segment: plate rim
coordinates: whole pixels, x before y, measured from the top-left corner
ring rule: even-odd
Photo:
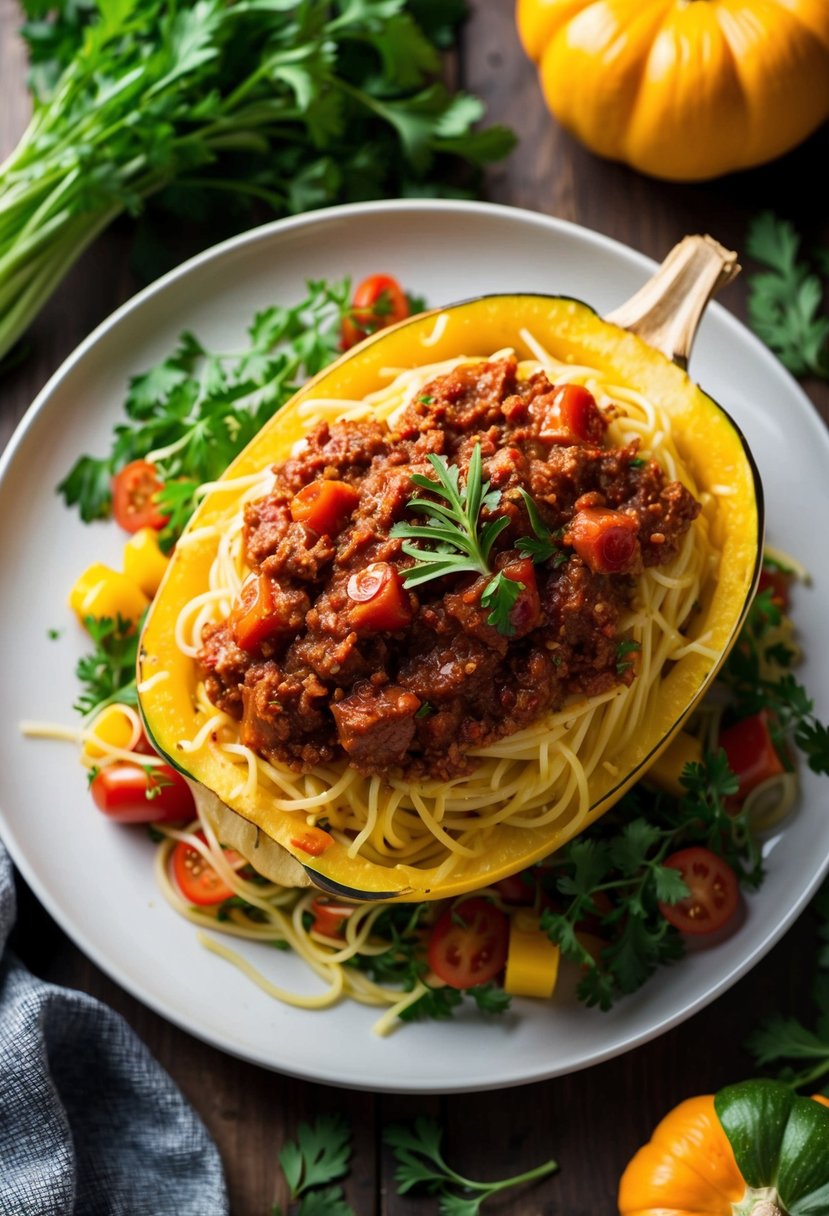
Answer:
[[[148,993],[139,981],[92,942],[38,876],[4,809],[0,807],[1,836],[15,865],[52,918],[83,953],[136,1000],[187,1033],[232,1056],[282,1074],[337,1087],[370,1089],[377,1092],[438,1094],[476,1092],[497,1087],[513,1087],[567,1075],[601,1063],[639,1047],[683,1023],[730,988],[763,958],[797,919],[829,870],[829,856],[811,882],[803,887],[773,928],[744,956],[686,1006],[653,1022],[642,1032],[629,1031],[620,1039],[571,1065],[510,1071],[477,1083],[452,1082],[442,1087],[384,1083],[382,1077],[363,1083],[310,1067],[292,1068],[289,1061],[276,1061],[194,1024],[163,999]],[[534,226],[595,247],[649,275],[657,264],[654,259],[613,238],[571,221],[527,209],[486,202],[444,199],[392,199],[342,205],[272,221],[229,238],[190,258],[131,296],[93,329],[53,372],[21,418],[0,457],[0,487],[27,436],[59,385],[103,338],[169,288],[198,269],[240,249],[328,221],[375,213],[412,211],[421,214],[475,214]],[[829,453],[829,433],[808,395],[756,336],[737,317],[714,300],[707,310],[744,344],[748,338],[751,354],[784,376],[804,407],[804,422]]]

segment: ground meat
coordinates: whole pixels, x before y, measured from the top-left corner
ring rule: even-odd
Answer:
[[[469,751],[525,727],[573,694],[593,695],[635,679],[635,664],[619,664],[619,621],[629,607],[642,567],[667,562],[677,552],[700,506],[682,484],[667,481],[657,462],[641,460],[637,441],[617,450],[605,442],[606,421],[593,402],[583,435],[561,436],[561,421],[550,424],[556,397],[544,372],[520,381],[512,358],[460,366],[425,386],[389,428],[377,422],[319,423],[291,458],[274,468],[274,491],[245,507],[243,543],[267,616],[263,629],[244,636],[237,619],[253,600],[251,586],[226,622],[205,628],[199,657],[209,698],[241,721],[242,740],[268,759],[301,770],[342,758],[364,773],[402,772],[447,781],[470,768]],[[479,448],[489,490],[477,528],[498,527],[486,572],[451,573],[407,589],[402,579],[415,560],[391,529],[401,520],[424,526],[428,518],[409,506],[413,496],[427,492],[411,483],[414,473],[436,480],[429,455],[439,455],[457,468],[462,488],[475,448]],[[590,543],[592,520],[608,514],[624,524],[631,552],[620,570],[603,567]],[[326,517],[325,527],[292,516],[294,495],[325,480],[346,506]],[[492,594],[496,578],[509,593],[496,613]]]

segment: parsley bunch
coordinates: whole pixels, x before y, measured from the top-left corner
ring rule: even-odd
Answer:
[[[814,375],[829,379],[829,317],[826,310],[823,285],[819,276],[808,262],[800,258],[800,239],[792,224],[765,211],[750,226],[746,243],[749,254],[768,269],[749,278],[748,314],[751,327],[794,375]],[[818,250],[815,257],[824,273],[829,273],[829,250]]]
[[[14,152],[0,168],[0,358],[10,349],[85,247],[122,212],[137,216],[149,196],[161,193],[188,225],[204,209],[204,193],[220,191],[226,208],[245,197],[280,216],[339,202],[406,194],[445,193],[443,183],[459,163],[478,165],[507,154],[514,139],[503,127],[472,131],[484,108],[478,98],[448,91],[437,79],[441,55],[465,9],[458,0],[436,5],[430,0],[272,0],[121,0],[117,3],[25,0],[36,94],[33,118]]]

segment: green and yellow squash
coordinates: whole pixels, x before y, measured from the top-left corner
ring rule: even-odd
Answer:
[[[300,406],[312,396],[358,399],[384,385],[383,368],[410,368],[460,355],[485,356],[510,346],[522,357],[532,357],[520,334],[527,329],[559,359],[611,370],[624,382],[668,405],[682,457],[692,468],[701,488],[726,485],[734,492],[720,497],[713,538],[722,555],[720,570],[701,606],[699,633],[706,632],[708,644],[724,656],[738,632],[756,583],[762,542],[762,508],[758,477],[742,436],[727,414],[672,360],[629,331],[600,318],[590,307],[573,299],[539,295],[498,295],[477,299],[411,318],[364,341],[312,380],[263,429],[227,470],[226,478],[238,478],[285,459],[310,425]],[[316,857],[300,846],[304,816],[275,810],[262,792],[253,797],[238,792],[238,770],[210,748],[185,756],[176,743],[195,737],[200,724],[194,709],[195,665],[175,647],[175,625],[181,607],[206,586],[215,542],[194,540],[176,551],[147,619],[140,649],[138,686],[161,669],[170,677],[147,684],[139,703],[149,735],[160,752],[202,790],[214,813],[220,813],[223,839],[249,855],[256,849],[254,863],[287,882],[307,881],[350,898],[419,900],[460,894],[517,871],[566,843],[567,834],[553,828],[530,830],[507,826],[497,828],[484,858],[461,860],[449,878],[435,884],[430,870],[404,865],[390,867],[347,856],[347,847],[335,842]],[[665,748],[712,680],[717,664],[700,654],[688,653],[664,677],[653,724],[614,759],[621,777],[604,772],[591,788],[590,823],[615,803]],[[191,532],[234,515],[237,496],[217,488],[207,495],[188,526]],[[228,819],[222,804],[237,813]]]
[[[728,1086],[717,1094],[694,1097],[679,1104],[657,1126],[650,1141],[633,1156],[620,1181],[618,1205],[621,1216],[762,1216],[818,1216],[829,1211],[829,1109],[823,1096],[814,1100],[797,1096],[784,1083],[768,1080],[752,1080]]]

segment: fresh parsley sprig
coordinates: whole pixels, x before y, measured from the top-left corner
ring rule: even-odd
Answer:
[[[684,952],[683,938],[664,918],[658,905],[679,903],[689,892],[678,871],[662,864],[671,852],[688,845],[702,844],[725,859],[745,885],[755,887],[762,878],[762,859],[744,812],[731,813],[730,802],[738,787],[723,751],[704,757],[703,763],[686,765],[680,779],[687,793],[680,799],[635,788],[587,834],[571,842],[545,878],[554,899],[567,901],[561,913],[547,909],[542,913],[541,927],[567,956],[585,968],[577,993],[586,1004],[608,1009],[620,995],[637,990],[659,965],[679,959]],[[594,959],[579,939],[576,928],[588,919],[604,943],[598,960]]]
[[[790,222],[778,218],[769,211],[756,217],[749,228],[746,244],[750,256],[769,269],[749,276],[748,316],[751,327],[794,375],[811,374],[825,378],[829,377],[829,317],[826,312],[823,284],[808,262],[800,258],[800,238]],[[826,252],[822,250],[821,265],[826,268]]]
[[[292,1204],[290,1210],[297,1216],[355,1216],[352,1208],[346,1203],[342,1188],[331,1184],[347,1175],[350,1167],[351,1149],[351,1132],[345,1119],[339,1115],[324,1115],[318,1117],[313,1124],[301,1123],[298,1128],[296,1141],[286,1141],[279,1153],[278,1158],[289,1188]],[[280,1206],[274,1205],[271,1216],[282,1216]]]
[[[75,674],[83,688],[73,707],[85,717],[91,717],[115,701],[133,705],[137,703],[136,680],[135,675],[140,627],[129,620],[87,617],[83,623],[94,644],[94,651],[78,660]]]
[[[341,322],[349,306],[350,282],[346,279],[331,283],[309,280],[305,297],[293,306],[271,306],[257,313],[248,331],[249,344],[241,349],[224,353],[209,350],[193,333],[182,333],[174,352],[146,372],[132,378],[125,404],[126,421],[117,426],[109,454],[101,458],[83,454],[57,489],[68,505],[77,505],[84,522],[107,516],[111,508],[111,480],[114,473],[132,460],[150,458],[165,486],[159,496],[159,509],[170,518],[161,539],[168,546],[176,540],[193,511],[200,484],[217,478],[269,418],[293,395],[302,382],[329,364],[337,356]]]
[[[405,538],[401,550],[415,560],[415,565],[403,573],[404,583],[409,589],[445,575],[468,572],[491,575],[490,557],[495,540],[509,525],[509,519],[503,516],[480,524],[481,509],[494,510],[500,502],[501,491],[490,489],[490,482],[483,479],[480,444],[476,444],[472,452],[464,485],[460,485],[458,465],[450,465],[445,457],[431,454],[427,457],[437,476],[437,481],[420,474],[412,474],[411,483],[435,495],[433,499],[415,497],[409,500],[407,508],[429,517],[425,526],[399,522],[390,530],[393,537]],[[416,539],[427,541],[427,547],[411,544]]]
[[[384,1132],[384,1140],[392,1148],[397,1164],[395,1179],[399,1193],[405,1194],[417,1187],[423,1188],[430,1194],[439,1196],[439,1211],[442,1216],[478,1216],[485,1201],[505,1190],[536,1181],[549,1176],[559,1168],[555,1161],[550,1160],[524,1173],[491,1183],[467,1179],[446,1162],[441,1149],[442,1129],[435,1120],[419,1116],[412,1125],[392,1125]]]
[[[806,1088],[811,1091],[829,1077],[829,881],[822,887],[812,904],[812,909],[819,919],[818,935],[822,944],[818,954],[816,974],[812,993],[816,1007],[817,1016],[812,1029],[796,1018],[776,1014],[765,1019],[750,1036],[746,1044],[760,1068],[777,1065],[775,1076],[795,1089]]]
[[[471,455],[465,482],[461,487],[458,465],[449,465],[445,457],[429,454],[428,459],[437,474],[437,481],[420,474],[413,474],[411,479],[414,484],[436,496],[440,501],[418,497],[409,500],[407,507],[428,517],[424,525],[397,522],[391,530],[391,536],[405,539],[402,548],[405,555],[415,559],[415,564],[403,573],[404,586],[411,588],[447,575],[470,573],[491,576],[481,595],[481,604],[490,611],[486,619],[501,635],[510,636],[514,630],[510,615],[524,587],[523,583],[506,575],[504,571],[494,572],[492,566],[492,551],[495,541],[510,524],[507,516],[496,517],[481,523],[481,510],[493,511],[500,503],[502,491],[490,488],[490,480],[484,480],[480,445],[476,444]],[[426,541],[428,546],[412,544],[414,540]]]

